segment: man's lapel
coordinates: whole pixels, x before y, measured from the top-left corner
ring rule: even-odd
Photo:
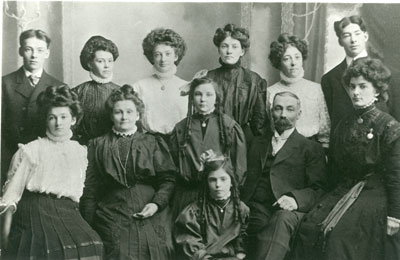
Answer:
[[[17,71],[16,82],[15,91],[19,93],[26,98],[29,99],[33,91],[32,87],[31,87],[28,79],[26,78],[25,73],[23,67],[22,67]]]
[[[276,155],[275,159],[273,164],[275,165],[283,161],[289,157],[295,152],[298,147],[298,143],[297,140],[299,134],[298,133],[296,129],[295,129],[291,135],[289,137],[283,146]]]

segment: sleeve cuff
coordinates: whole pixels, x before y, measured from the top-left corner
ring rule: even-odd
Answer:
[[[387,216],[387,219],[397,223],[400,224],[400,219],[395,218],[393,217]]]

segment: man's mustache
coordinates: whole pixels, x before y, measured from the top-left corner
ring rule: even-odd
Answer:
[[[290,121],[286,118],[278,117],[280,118],[275,119],[274,121],[274,125],[277,127],[285,127],[290,126],[292,125]]]

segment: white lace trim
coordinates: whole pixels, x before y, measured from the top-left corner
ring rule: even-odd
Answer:
[[[91,79],[96,82],[100,84],[105,84],[111,82],[113,77],[113,75],[112,73],[110,77],[104,79],[97,76],[91,71],[89,73]]]

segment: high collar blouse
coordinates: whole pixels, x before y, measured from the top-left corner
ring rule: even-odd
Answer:
[[[58,142],[46,138],[40,138],[25,145],[21,145],[12,160],[7,181],[4,188],[4,195],[1,200],[1,204],[10,205],[17,204],[21,197],[24,189],[34,192],[56,195],[58,198],[63,197],[67,197],[78,203],[81,196],[82,196],[85,178],[85,173],[87,166],[87,152],[86,147],[80,145],[75,141],[67,140]]]
[[[141,120],[144,131],[152,133],[170,134],[172,131],[176,123],[186,117],[188,105],[188,96],[181,96],[180,88],[188,82],[180,78],[175,75],[173,75],[168,78],[160,78],[153,74],[152,76],[138,81],[132,86],[142,100],[145,106],[144,114]]]

